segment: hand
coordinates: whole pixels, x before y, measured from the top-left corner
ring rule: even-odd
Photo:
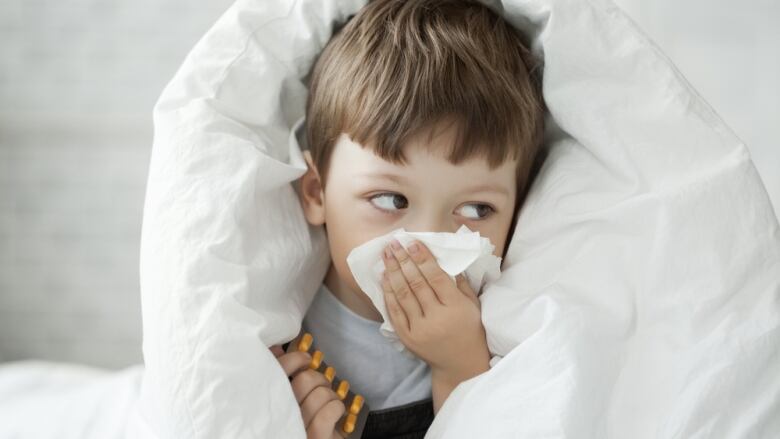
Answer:
[[[455,385],[489,369],[490,354],[487,346],[486,335],[481,319],[481,307],[479,299],[464,277],[460,274],[454,283],[447,273],[442,270],[429,250],[420,241],[414,241],[409,247],[409,253],[394,239],[397,249],[389,245],[382,256],[386,267],[382,284],[389,317],[402,343],[413,353],[428,363],[432,369],[433,374]],[[413,251],[416,243],[417,251]]]
[[[308,368],[311,361],[311,355],[306,352],[297,351],[285,353],[280,345],[274,345],[270,349],[274,354],[285,372],[291,379],[293,392],[300,407],[307,434],[307,439],[340,439],[344,438],[336,431],[336,424],[346,410],[344,404],[331,388],[331,384],[321,372]]]

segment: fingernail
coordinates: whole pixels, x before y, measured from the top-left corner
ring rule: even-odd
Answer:
[[[419,248],[417,242],[413,242],[408,248],[409,252],[411,253],[415,253],[417,252]]]
[[[401,245],[400,244],[397,240],[393,239],[391,242],[391,244],[392,248],[396,250],[400,250],[401,249]]]

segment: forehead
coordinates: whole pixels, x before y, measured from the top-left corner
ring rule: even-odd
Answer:
[[[510,157],[497,168],[490,169],[487,159],[481,156],[475,156],[454,165],[447,158],[451,148],[455,141],[455,133],[454,129],[440,128],[438,131],[429,130],[412,137],[403,147],[403,152],[406,159],[406,164],[397,164],[377,156],[371,148],[353,141],[346,133],[342,133],[336,142],[332,153],[330,167],[333,177],[347,183],[351,181],[356,183],[380,180],[391,180],[397,183],[411,186],[434,185],[441,185],[443,189],[450,188],[454,191],[479,184],[489,185],[502,187],[508,194],[513,194],[516,181],[517,160]]]

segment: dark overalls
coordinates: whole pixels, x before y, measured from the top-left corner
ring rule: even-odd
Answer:
[[[369,412],[361,438],[366,439],[422,439],[427,431],[434,418],[432,397],[424,400],[408,403],[400,406],[377,410],[373,410]]]

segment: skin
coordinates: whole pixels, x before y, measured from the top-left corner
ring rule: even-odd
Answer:
[[[308,151],[303,152],[310,169],[301,179],[298,189],[306,219],[313,226],[326,226],[332,263],[323,283],[348,308],[365,318],[380,322],[382,318],[368,297],[355,282],[345,258],[355,247],[400,227],[412,232],[455,232],[462,224],[488,238],[495,246],[494,255],[502,257],[515,207],[517,161],[510,159],[492,171],[483,157],[473,157],[457,165],[451,164],[445,157],[456,140],[454,124],[441,123],[433,127],[431,142],[425,129],[402,146],[408,162],[404,165],[388,162],[342,133],[332,152],[328,180],[324,185]],[[432,254],[421,243],[420,250],[412,255],[403,249],[390,249],[389,257],[384,259],[386,268],[385,297],[392,323],[407,348],[431,366],[434,407],[436,413],[450,392],[461,382],[488,370],[489,353],[480,314],[479,300],[466,282],[453,283],[440,268]],[[395,180],[377,174],[395,175]]]
[[[308,367],[312,360],[311,355],[306,352],[293,352],[285,353],[280,345],[275,345],[270,348],[290,380],[294,395],[300,407],[303,420],[307,434],[307,439],[343,439],[334,426],[347,410],[335,392],[330,388],[330,384],[322,373],[313,370]]]

